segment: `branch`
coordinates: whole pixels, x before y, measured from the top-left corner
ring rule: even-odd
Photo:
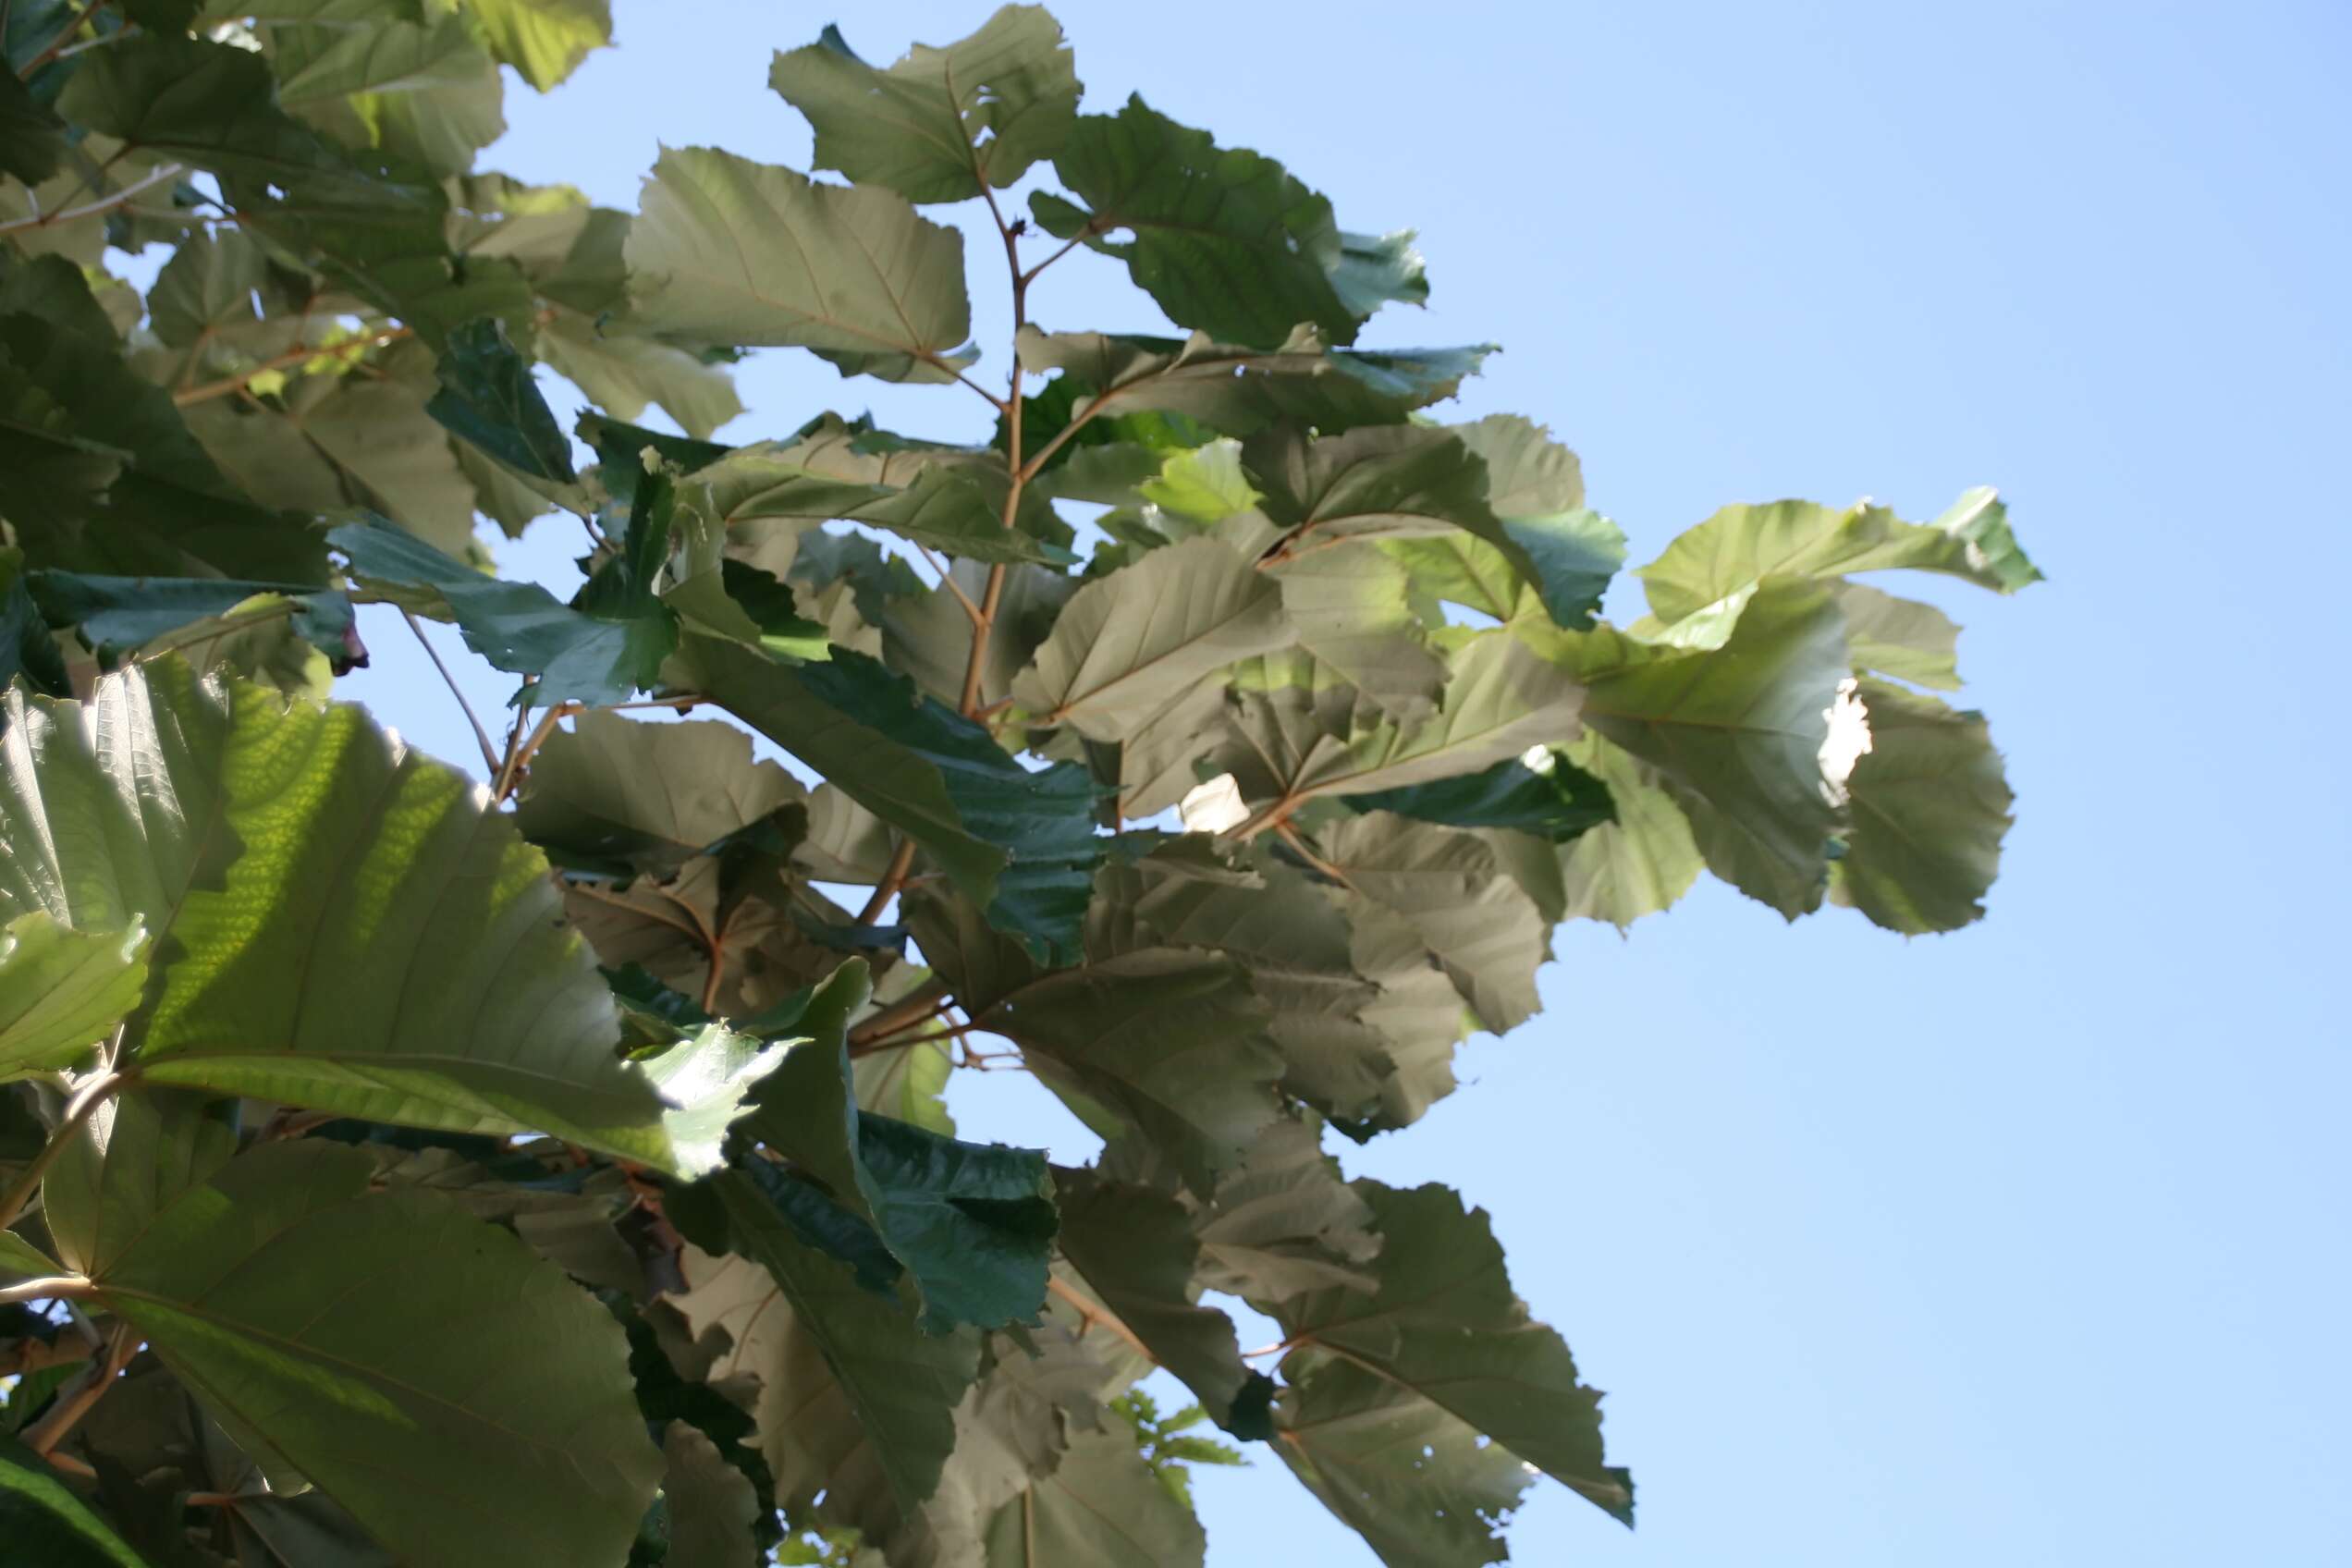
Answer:
[[[15,1183],[0,1200],[0,1231],[13,1224],[37,1190],[47,1170],[61,1157],[72,1137],[114,1093],[129,1082],[129,1075],[109,1070],[95,1076],[79,1089],[66,1108],[65,1115],[40,1152],[30,1160]]]
[[[18,74],[23,79],[29,79],[57,55],[87,21],[107,4],[109,0],[92,0],[33,56]]]
[[[139,179],[105,196],[79,206],[64,208],[51,214],[31,215],[0,222],[0,232],[45,227],[74,221],[85,216],[101,214],[129,202],[133,197],[161,182],[177,177],[183,171],[184,165],[173,163],[159,165]]]
[[[917,847],[914,839],[910,836],[901,839],[873,894],[857,917],[858,925],[871,925],[876,922],[884,909],[903,885],[912,869]]]
[[[954,1005],[953,998],[946,996],[947,981],[935,976],[906,997],[883,1009],[848,1032],[848,1041],[854,1046],[878,1041],[948,1011]]]
[[[1026,324],[1026,293],[1030,277],[1022,268],[1013,232],[1004,219],[993,190],[984,178],[978,182],[1004,249],[1011,280],[1014,339],[1009,397],[1002,404],[1007,429],[1007,463],[1011,478],[1000,521],[1007,532],[1015,526],[1020,502],[1031,473],[1023,467],[1024,376],[1018,351],[1020,331]],[[982,603],[974,622],[974,633],[960,704],[960,711],[969,717],[977,711],[986,655],[1008,569],[1001,561],[989,569]]]
[[[1060,1297],[1078,1314],[1085,1329],[1099,1322],[1156,1367],[1159,1360],[1140,1339],[1117,1317],[1087,1299],[1060,1279],[1049,1275],[1047,1280],[1048,1292]]]
[[[279,370],[326,356],[349,359],[412,336],[414,329],[402,325],[331,345],[299,347],[276,355],[239,374],[177,391],[173,395],[174,404],[183,407],[242,391],[252,379],[272,370]]]
[[[233,631],[292,615],[299,606],[291,596],[282,596],[282,602],[223,618],[191,634],[144,647],[129,661],[134,664],[145,664],[182,649],[214,641]]]
[[[475,735],[489,775],[495,777],[500,766],[498,755],[486,729],[438,653],[432,645],[413,614],[404,608],[400,612],[403,619],[421,645],[462,710]]]

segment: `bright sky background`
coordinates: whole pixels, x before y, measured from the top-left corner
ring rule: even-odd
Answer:
[[[1358,230],[1418,227],[1435,291],[1430,310],[1381,315],[1369,345],[1503,341],[1461,412],[1525,411],[1581,451],[1594,502],[1631,533],[1637,562],[1723,501],[1873,496],[1917,518],[1991,481],[2051,581],[2015,600],[1922,588],[1968,624],[1962,668],[2007,754],[2021,814],[1986,924],[1909,944],[1840,911],[1793,926],[1715,884],[1631,934],[1565,927],[1536,1023],[1464,1053],[1465,1088],[1418,1125],[1347,1157],[1351,1172],[1453,1183],[1493,1213],[1520,1291],[1574,1345],[1642,1490],[1635,1535],[1546,1482],[1513,1526],[1515,1562],[1667,1565],[2337,1564],[2352,1561],[2352,1334],[2347,1334],[2346,763],[2341,670],[2352,369],[2352,13],[2338,6],[1605,6],[1062,2],[1092,108],[1141,90],[1158,109],[1284,160]],[[795,6],[620,0],[619,43],[544,101],[515,87],[493,165],[629,206],[660,139],[806,166],[806,128],[764,84],[769,49],[810,41],[830,14]],[[1213,1568],[1373,1562],[1268,1456],[1198,1481]],[[745,369],[739,440],[784,433],[826,406],[938,436],[985,433],[977,398],[854,382],[784,349]],[[431,751],[462,762],[472,741],[396,623],[370,629],[379,667],[346,685]],[[1047,276],[1035,312],[1054,328],[1155,326],[1111,263],[1080,255]],[[987,1],[870,0],[840,18],[869,59],[976,27]],[[1070,1124],[1003,1088],[1004,1074],[958,1100],[967,1136],[1059,1140]],[[986,376],[1007,365],[996,255],[973,246]],[[510,559],[545,569],[577,544],[557,518]]]

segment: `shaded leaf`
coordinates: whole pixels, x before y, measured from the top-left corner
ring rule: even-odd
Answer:
[[[1425,821],[1461,827],[1504,828],[1533,834],[1558,844],[1570,843],[1586,831],[1615,820],[1615,808],[1607,784],[1571,763],[1558,748],[1535,748],[1528,753],[1479,771],[1401,789],[1350,795],[1345,802],[1356,813],[1384,811]]]
[[[1285,1361],[1277,1451],[1315,1493],[1391,1564],[1483,1563],[1501,1559],[1501,1543],[1490,1534],[1526,1483],[1519,1462],[1550,1475],[1624,1521],[1631,1521],[1631,1478],[1602,1457],[1597,1393],[1581,1384],[1566,1345],[1515,1298],[1483,1211],[1464,1212],[1459,1197],[1439,1185],[1403,1190],[1358,1181],[1384,1242],[1373,1267],[1380,1285],[1369,1293],[1342,1289],[1300,1295],[1275,1305],[1275,1314],[1294,1347]]]
[[[793,345],[851,355],[906,356],[914,379],[949,380],[946,363],[970,334],[961,235],[919,217],[902,199],[881,190],[819,185],[788,169],[764,165],[713,149],[665,150],[647,181],[626,245],[639,323],[650,329],[734,345]]]
[[[650,724],[594,711],[550,736],[533,761],[528,786],[517,807],[516,823],[523,836],[562,864],[592,867],[616,864],[639,872],[663,874],[805,797],[801,784],[775,762],[755,760],[748,735],[732,726],[714,721]]]
[[[986,1524],[984,1568],[1069,1568],[1072,1565],[1112,1562],[1142,1568],[1202,1568],[1207,1539],[1196,1519],[1147,1469],[1128,1433],[1109,1430],[1077,1435],[1053,1468],[1002,1505]]]
[[[71,1067],[109,1035],[139,1003],[149,974],[147,933],[137,925],[114,932],[67,929],[46,909],[18,914],[0,929],[0,1080]]]
[[[918,44],[887,71],[871,67],[853,54],[837,28],[827,26],[816,43],[777,55],[768,79],[773,89],[808,117],[815,130],[815,166],[839,170],[853,181],[884,185],[918,202],[957,201],[1014,183],[1033,163],[1055,153],[1074,120],[1080,90],[1060,27],[1042,6],[1007,5],[971,36],[941,48]]]
[[[1151,554],[1126,569],[1082,587],[1063,609],[1032,664],[1013,683],[1013,697],[1041,726],[1069,723],[1096,740],[1122,740],[1133,720],[1213,669],[1285,643],[1292,632],[1281,613],[1281,590],[1222,544],[1199,538]]]
[[[501,320],[485,316],[450,332],[439,358],[440,388],[426,405],[426,411],[444,426],[522,474],[566,484],[575,479],[570,443],[533,379],[531,362],[515,349]]]
[[[147,1562],[67,1487],[48,1462],[10,1439],[0,1439],[0,1531],[4,1531],[11,1551],[45,1568],[147,1568]]]
[[[366,1192],[373,1161],[362,1152],[306,1140],[263,1145],[159,1205],[136,1233],[101,1232],[92,1251],[95,1300],[131,1324],[256,1457],[309,1476],[400,1555],[462,1567],[529,1561],[609,1560],[623,1554],[659,1472],[632,1397],[622,1333],[606,1314],[512,1238],[421,1191]],[[420,1337],[416,1324],[458,1319],[472,1326],[465,1337]]]
[[[1867,680],[1860,688],[1869,724],[1870,745],[1849,778],[1851,822],[1844,855],[1832,866],[1832,893],[1884,927],[1911,934],[1957,929],[1983,916],[1982,898],[1995,877],[2013,799],[1983,717],[1880,681]]]

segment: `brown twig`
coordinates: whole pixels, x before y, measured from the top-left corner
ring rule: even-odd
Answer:
[[[29,79],[57,55],[80,31],[110,0],[92,0],[55,34],[28,63],[18,74],[22,79]]]
[[[104,196],[80,205],[0,222],[0,232],[48,227],[110,211],[129,202],[132,198],[157,184],[176,177],[183,171],[184,165],[174,163],[157,166],[143,177]]]
[[[242,391],[253,378],[273,370],[285,369],[325,355],[348,360],[412,336],[413,329],[403,325],[335,344],[299,347],[276,355],[242,374],[174,392],[174,404],[182,407]]]
[[[900,891],[912,869],[917,848],[914,839],[909,837],[901,839],[872,895],[857,917],[857,924],[874,925],[892,898]]]
[[[947,1011],[955,1005],[955,998],[946,996],[947,981],[935,977],[896,1002],[882,1009],[850,1031],[848,1037],[851,1045],[863,1045],[877,1042]]]
[[[15,1184],[0,1199],[0,1231],[14,1223],[41,1184],[49,1167],[61,1156],[80,1126],[129,1081],[129,1075],[109,1070],[95,1076],[75,1092],[59,1124],[39,1153],[29,1161]]]
[[[1060,1279],[1049,1275],[1047,1281],[1049,1292],[1060,1298],[1077,1313],[1082,1321],[1082,1330],[1099,1323],[1154,1366],[1160,1364],[1147,1345],[1117,1317],[1084,1296]]]

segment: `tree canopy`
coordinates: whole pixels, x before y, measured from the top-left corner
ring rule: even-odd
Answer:
[[[1345,1180],[1337,1153],[1406,1127],[1452,1090],[1455,1046],[1527,1022],[1558,922],[1635,923],[1712,875],[1793,919],[1835,903],[1905,936],[1978,919],[2012,803],[1984,719],[1955,705],[1954,624],[1859,577],[1934,571],[2006,594],[2037,579],[1991,489],[1915,521],[1876,503],[1727,505],[1637,569],[1649,612],[1621,627],[1599,618],[1627,538],[1588,502],[1577,456],[1537,423],[1447,410],[1493,346],[1371,347],[1431,286],[1410,231],[1351,230],[1299,175],[1132,99],[1087,106],[1060,25],[1033,5],[878,67],[835,31],[774,55],[769,83],[815,129],[814,172],[692,146],[663,151],[631,213],[480,169],[511,73],[544,92],[610,41],[604,0],[13,0],[0,106],[0,1521],[14,1562],[126,1565],[1011,1568],[1202,1564],[1186,1466],[1258,1455],[1403,1568],[1502,1562],[1506,1516],[1541,1476],[1631,1525],[1635,1496],[1564,1340],[1516,1296],[1485,1214],[1448,1188]],[[475,715],[480,777],[416,752],[335,686],[367,658],[371,636],[442,622],[508,681],[508,711]],[[749,441],[729,365],[765,349],[805,350],[839,372],[986,402],[994,437],[964,445],[822,409],[761,415]],[[957,1126],[943,1094],[957,1071],[1029,1072],[1103,1142],[1084,1168]],[[483,525],[577,533],[578,591],[496,576]],[[1122,265],[1137,290],[1130,320],[1073,331],[1047,308],[1059,271]],[[974,344],[970,288],[1009,290],[1012,340]],[[973,257],[939,209],[969,202],[1002,240]],[[1280,1342],[1244,1351],[1222,1300],[1278,1321]],[[572,386],[588,410],[564,430],[540,373]],[[1138,1381],[1158,1370],[1194,1402],[1164,1415]],[[170,247],[142,294],[129,255]]]

